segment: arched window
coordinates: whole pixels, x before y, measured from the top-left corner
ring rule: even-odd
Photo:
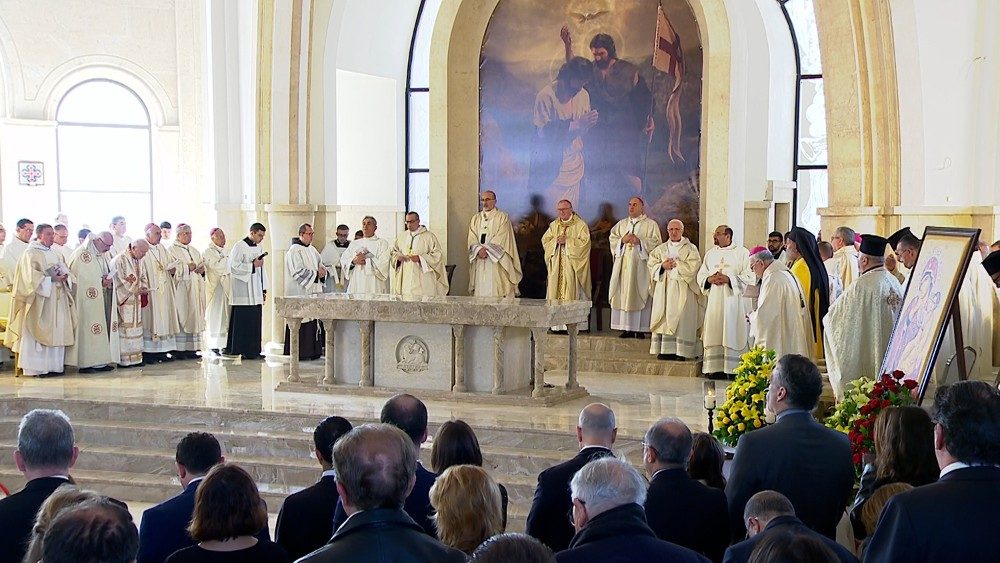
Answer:
[[[798,187],[794,196],[793,224],[804,227],[817,234],[820,228],[820,220],[816,209],[828,206],[828,168],[827,135],[824,88],[819,39],[813,0],[778,0],[784,14],[791,35],[796,65],[796,95],[795,118],[793,124],[796,147],[793,156],[793,177]]]
[[[424,221],[429,216],[430,177],[429,156],[429,104],[430,94],[429,85],[431,37],[442,0],[421,0],[416,19],[411,43],[407,77],[406,104],[406,180],[405,193],[407,209],[418,212]]]
[[[146,106],[131,89],[111,80],[97,79],[83,82],[70,89],[60,101],[56,112],[57,128],[58,201],[60,210],[70,215],[74,225],[86,224],[92,229],[105,229],[114,215],[123,215],[132,226],[143,225],[152,219],[152,166],[151,123]]]

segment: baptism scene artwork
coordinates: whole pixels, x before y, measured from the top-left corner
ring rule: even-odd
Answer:
[[[546,274],[541,239],[561,198],[571,201],[576,212],[590,226],[592,243],[591,264],[596,280],[611,269],[610,228],[627,214],[628,199],[638,195],[645,203],[645,213],[664,229],[666,221],[677,217],[685,223],[685,235],[698,245],[699,213],[699,159],[702,94],[702,48],[694,15],[683,0],[502,0],[490,20],[482,48],[480,95],[480,191],[492,190],[511,217],[523,265],[522,297],[545,297]]]

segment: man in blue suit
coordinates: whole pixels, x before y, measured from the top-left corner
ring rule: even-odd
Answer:
[[[427,426],[428,416],[426,406],[415,396],[408,394],[398,394],[389,399],[383,406],[380,416],[380,423],[390,424],[404,431],[413,442],[417,456],[415,484],[404,504],[404,509],[411,519],[421,526],[427,534],[436,537],[436,528],[431,518],[433,511],[429,499],[429,491],[438,475],[424,468],[419,459],[420,446],[427,440],[428,434]],[[334,517],[333,530],[335,531],[347,520],[347,515],[339,499]]]

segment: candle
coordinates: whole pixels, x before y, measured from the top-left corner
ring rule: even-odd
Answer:
[[[714,410],[716,407],[716,389],[714,381],[704,381],[703,386],[705,395],[704,398],[704,405],[707,410]]]
[[[714,410],[716,407],[716,397],[713,395],[706,395],[704,399],[704,405],[707,410]]]

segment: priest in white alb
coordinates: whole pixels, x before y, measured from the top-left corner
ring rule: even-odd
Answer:
[[[264,258],[268,253],[259,246],[265,237],[266,229],[261,223],[253,223],[250,227],[249,236],[236,243],[231,252],[229,262],[232,288],[231,311],[225,355],[239,355],[244,359],[261,359],[262,308],[265,301],[268,287],[268,279],[264,265]]]
[[[747,316],[750,310],[749,301],[744,295],[745,288],[755,284],[755,277],[749,266],[749,254],[746,248],[733,243],[733,230],[725,225],[720,225],[715,231],[713,237],[715,246],[706,253],[697,278],[700,289],[707,297],[706,309],[702,336],[704,347],[703,373],[714,379],[722,379],[734,373],[742,354],[748,350],[748,333]]]
[[[305,223],[298,228],[298,237],[293,238],[290,248],[285,254],[284,267],[284,284],[286,297],[299,297],[321,293],[328,273],[320,254],[312,245],[315,231],[311,224]],[[298,350],[299,358],[303,360],[314,360],[320,358],[323,352],[323,336],[317,319],[302,319],[299,329],[299,343]],[[290,355],[290,329],[286,323],[283,355]]]
[[[789,271],[785,264],[775,258],[769,250],[763,250],[750,257],[750,267],[757,279],[761,281],[757,302],[757,309],[749,314],[750,328],[750,337],[754,346],[760,346],[766,349],[773,350],[778,358],[788,354],[798,354],[809,358],[813,356],[813,346],[810,336],[811,323],[803,291],[798,281]]]
[[[149,223],[145,230],[145,239],[150,248],[143,259],[149,282],[148,305],[143,311],[143,341],[144,363],[149,364],[173,361],[176,358],[168,354],[178,349],[176,337],[180,329],[175,293],[174,273],[183,265],[180,260],[175,259],[161,242],[162,238],[160,227],[154,223]]]
[[[89,233],[83,243],[72,252],[68,266],[75,280],[75,301],[77,308],[76,342],[66,350],[66,365],[77,366],[80,373],[94,373],[112,370],[119,357],[119,347],[118,324],[111,318],[118,315],[114,309],[112,261],[110,250],[113,240],[111,232]]]
[[[638,197],[631,197],[628,202],[628,217],[620,221],[611,229],[609,242],[614,261],[609,286],[609,300],[611,307],[611,329],[623,331],[619,338],[643,338],[649,330],[652,302],[649,298],[651,280],[647,262],[650,252],[661,244],[662,240],[658,224],[644,214],[644,201]]]
[[[2,289],[9,289],[13,282],[15,271],[21,257],[28,248],[34,231],[34,223],[29,219],[23,218],[17,221],[14,235],[4,246],[2,255],[0,255],[0,268],[7,283]]]
[[[405,230],[398,235],[390,256],[390,265],[392,272],[390,283],[391,293],[395,295],[412,296],[443,296],[448,293],[449,285],[445,268],[445,260],[437,236],[420,223],[419,215],[411,211],[405,215]]]
[[[347,284],[346,293],[360,295],[387,294],[389,289],[389,278],[390,270],[389,266],[391,249],[388,241],[376,235],[377,223],[375,217],[367,216],[362,219],[362,237],[351,241],[348,247],[342,255],[340,261],[342,271]]]
[[[4,344],[14,352],[18,369],[28,376],[62,375],[64,368],[65,348],[75,343],[75,307],[72,300],[73,280],[68,268],[61,256],[51,249],[54,238],[53,228],[47,224],[39,224],[36,230],[36,238],[22,255],[15,269],[12,292],[13,301]]]
[[[349,240],[350,230],[346,224],[341,224],[336,227],[335,233],[335,237],[325,245],[321,254],[322,262],[328,271],[324,286],[324,292],[335,293],[344,293],[346,290],[346,281],[343,274],[340,270],[341,259],[344,253],[349,246],[351,241]]]
[[[551,222],[542,239],[547,271],[546,300],[591,300],[590,250],[591,246],[589,226],[573,211],[572,202],[563,198],[556,205],[557,218]],[[578,330],[589,330],[589,321],[585,321],[578,326]],[[551,330],[560,332],[568,330],[565,325],[554,326]]]
[[[112,247],[112,255],[116,256],[126,250],[133,239],[125,234],[127,231],[127,226],[125,218],[119,215],[112,218],[110,227],[113,237],[114,243]]]
[[[116,317],[112,322],[117,324],[119,339],[119,356],[116,360],[120,368],[137,367],[143,366],[143,318],[149,303],[149,280],[143,259],[149,250],[149,245],[146,240],[140,239],[128,244],[124,251],[117,255],[112,261],[113,283]]]
[[[845,389],[850,382],[859,378],[878,379],[881,364],[902,304],[903,289],[897,279],[884,268],[887,239],[876,235],[862,235],[859,263],[861,273],[855,282],[832,304],[823,320],[827,370],[835,397],[839,400],[843,399]]]
[[[496,193],[487,189],[481,196],[482,210],[471,218],[468,236],[470,271],[469,291],[471,295],[479,297],[513,297],[517,294],[522,275],[519,257],[511,224],[508,214],[496,208]]]
[[[855,240],[856,234],[854,230],[844,225],[836,229],[831,237],[830,243],[833,248],[832,265],[829,269],[836,273],[845,291],[860,275],[859,266],[859,253],[855,246]]]
[[[174,243],[170,247],[170,255],[178,265],[173,275],[175,286],[175,302],[178,314],[179,330],[176,336],[176,354],[171,354],[180,359],[196,359],[199,351],[203,350],[202,336],[206,326],[205,320],[206,300],[206,269],[202,254],[191,245],[192,229],[187,223],[179,223],[176,228]]]
[[[667,223],[668,240],[653,249],[647,261],[647,266],[652,280],[651,343],[650,352],[662,360],[680,360],[696,358],[701,355],[702,347],[698,334],[703,315],[702,296],[696,280],[701,263],[701,257],[696,246],[684,235],[684,225],[680,220],[674,219]]]
[[[226,237],[224,232],[221,228],[215,227],[210,232],[211,243],[202,254],[205,267],[206,293],[205,332],[206,346],[218,355],[226,345],[230,315],[231,287],[231,277],[229,267],[229,252],[226,248]]]

